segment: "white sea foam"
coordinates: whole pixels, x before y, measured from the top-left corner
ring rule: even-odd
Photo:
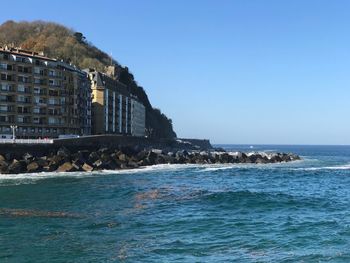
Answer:
[[[137,169],[113,170],[105,170],[89,172],[66,172],[68,173],[60,172],[62,173],[54,172],[28,173],[14,174],[0,174],[0,185],[5,185],[10,182],[13,184],[28,184],[33,183],[39,180],[54,178],[82,178],[98,176],[103,176],[109,174],[119,175],[126,174],[132,174],[152,172],[161,171],[169,171],[186,169],[191,168],[199,167],[199,165],[193,164],[162,164],[160,165],[155,165],[151,166],[141,167]]]
[[[54,178],[84,178],[97,176],[116,175],[146,173],[179,171],[189,169],[196,169],[196,172],[210,172],[233,169],[280,169],[305,170],[334,169],[350,169],[350,164],[343,166],[321,167],[315,167],[303,168],[295,167],[295,165],[299,166],[301,163],[311,161],[309,160],[302,160],[298,161],[295,161],[291,163],[258,164],[186,164],[164,164],[142,167],[136,169],[114,170],[107,170],[88,172],[74,172],[64,173],[50,172],[34,173],[12,174],[0,174],[0,185],[15,184],[29,184],[34,183],[40,180]]]
[[[74,177],[76,178],[81,177],[87,177],[92,176],[97,173],[95,172],[79,172],[65,173],[47,172],[44,172],[40,173],[33,173],[11,174],[0,174],[0,185],[15,184],[15,185],[20,184],[28,184],[35,183],[36,181],[53,178]]]
[[[307,167],[299,168],[295,168],[292,170],[297,170],[310,171],[327,170],[350,170],[350,162],[349,164],[341,165],[330,166],[316,167]]]
[[[289,167],[292,163],[288,162],[283,162],[281,163],[270,163],[264,164],[246,163],[226,164],[211,164],[203,165],[199,166],[204,169],[197,171],[200,172],[209,172],[222,170],[237,169],[279,169]],[[299,163],[303,161],[301,160],[299,161],[294,161],[293,164],[295,165],[295,163],[299,162]]]
[[[159,165],[154,165],[141,167],[136,169],[114,170],[105,170],[99,171],[103,173],[114,174],[126,174],[143,173],[147,172],[166,171],[170,171],[187,169],[192,168],[197,168],[201,166],[202,165],[196,164],[157,164]]]

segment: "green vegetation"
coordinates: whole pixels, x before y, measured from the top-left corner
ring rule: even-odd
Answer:
[[[116,60],[110,58],[108,54],[102,51],[86,40],[83,34],[56,23],[40,21],[28,22],[20,22],[8,21],[0,25],[0,46],[6,45],[39,52],[43,52],[46,56],[64,60],[73,64],[81,68],[94,68],[102,72],[106,72],[106,67],[111,65],[111,63],[117,66],[120,72],[120,81],[127,85],[132,93],[138,97],[146,107],[146,126],[150,136],[160,138],[173,138],[177,136],[173,130],[172,121],[165,116],[159,109],[154,109],[151,105],[144,89],[138,85],[133,76],[127,67],[121,67]]]

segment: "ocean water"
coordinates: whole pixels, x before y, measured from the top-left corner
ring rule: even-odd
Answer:
[[[293,152],[301,155],[304,160],[291,163],[261,165],[247,164],[223,165],[160,165],[132,171],[106,171],[93,173],[0,175],[0,262],[350,262],[350,146],[256,146],[252,149],[247,146],[224,145],[228,150],[259,150]]]

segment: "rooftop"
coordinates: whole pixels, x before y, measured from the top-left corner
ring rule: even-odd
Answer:
[[[4,47],[0,46],[0,51],[6,52],[8,53],[12,53],[20,55],[28,56],[33,58],[37,58],[54,61],[58,61],[55,59],[53,59],[45,56],[43,52],[36,52],[23,49],[19,48],[15,48],[6,46]]]

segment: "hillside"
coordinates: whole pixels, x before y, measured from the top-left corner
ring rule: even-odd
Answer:
[[[116,60],[110,58],[110,56],[96,47],[85,38],[83,34],[56,23],[40,21],[28,22],[20,22],[8,21],[0,25],[0,46],[7,45],[35,51],[39,52],[42,51],[48,56],[70,62],[81,68],[95,68],[100,71],[105,72],[107,66],[111,65],[111,62],[119,67],[120,73],[120,81],[127,85],[133,94],[137,95],[146,108],[146,126],[152,137],[163,138],[173,138],[177,136],[173,130],[172,121],[158,109],[153,108],[144,89],[140,87],[127,67],[121,67]]]

